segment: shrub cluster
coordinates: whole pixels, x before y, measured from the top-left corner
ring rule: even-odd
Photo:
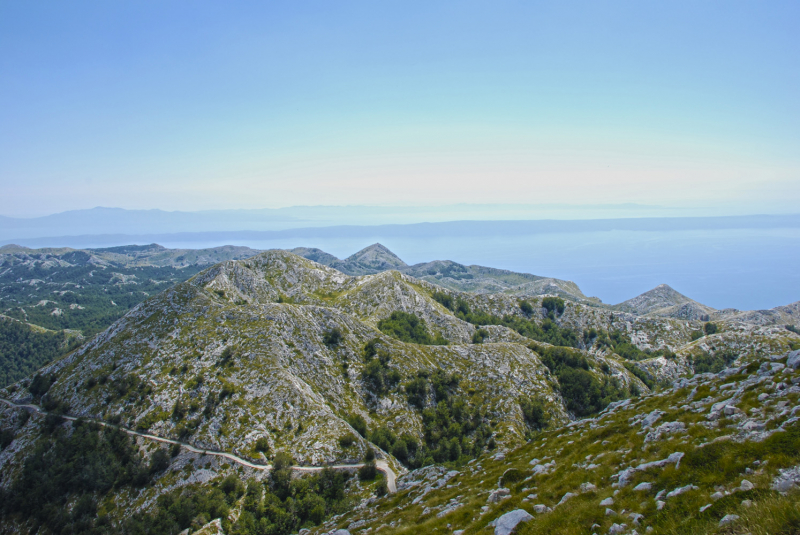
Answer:
[[[32,521],[46,531],[56,533],[94,533],[104,523],[97,516],[98,504],[108,492],[126,487],[140,487],[150,482],[151,476],[163,470],[169,463],[169,454],[163,449],[156,450],[149,462],[140,454],[133,441],[126,433],[113,428],[104,428],[92,423],[78,421],[73,423],[70,432],[59,425],[52,428],[44,421],[44,433],[35,444],[24,462],[21,472],[6,490],[0,492],[0,511],[4,517],[14,517]]]
[[[488,424],[482,399],[468,399],[459,394],[459,377],[436,369],[433,373],[421,371],[403,387],[410,404],[421,412],[423,427],[423,440],[421,444],[413,437],[406,435],[398,437],[387,428],[379,428],[369,434],[370,440],[379,447],[389,452],[407,466],[414,468],[444,462],[462,463],[482,453],[487,447],[493,445],[492,433]]]
[[[620,386],[616,379],[607,377],[601,379],[589,371],[590,367],[585,357],[577,351],[563,347],[549,347],[543,350],[539,347],[531,347],[535,351],[539,351],[545,366],[557,377],[559,384],[559,390],[566,404],[568,410],[577,416],[586,416],[601,411],[611,402],[626,397],[630,393]]]
[[[564,302],[559,298],[545,298],[552,309],[541,325],[530,319],[509,315],[501,317],[480,311],[472,311],[467,302],[460,298],[454,299],[450,296],[441,292],[433,293],[433,298],[452,311],[460,319],[477,326],[492,325],[503,325],[530,339],[555,345],[562,346],[579,347],[578,337],[572,329],[560,327],[555,320],[554,312],[564,311]],[[527,314],[533,313],[533,308],[528,302],[521,302],[520,309]],[[473,343],[480,343],[486,337],[476,334],[473,338]]]
[[[429,333],[425,321],[413,314],[407,313],[400,311],[393,311],[389,318],[382,319],[378,323],[378,330],[403,342],[427,345],[447,345],[448,341],[444,339],[440,332],[433,338]]]
[[[396,369],[389,367],[390,355],[386,349],[378,345],[381,341],[378,339],[373,339],[365,345],[363,354],[366,364],[362,370],[361,374],[361,378],[367,390],[378,397],[384,396],[398,384],[401,378],[400,374]]]

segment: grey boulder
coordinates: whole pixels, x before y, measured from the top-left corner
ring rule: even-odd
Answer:
[[[529,513],[522,509],[517,509],[503,515],[498,518],[489,524],[489,526],[495,526],[494,535],[510,535],[517,525],[532,519],[533,517]]]

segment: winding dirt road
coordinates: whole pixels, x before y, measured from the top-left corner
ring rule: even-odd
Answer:
[[[250,468],[258,470],[271,470],[273,466],[252,463],[233,454],[194,447],[195,446],[178,441],[140,432],[94,419],[88,418],[83,418],[84,421],[89,421],[105,427],[116,428],[128,434],[167,444],[175,444],[192,452],[201,454],[221,457]],[[392,493],[396,493],[396,475],[385,460],[376,460],[376,468],[386,475],[388,491]],[[311,472],[320,471],[324,468],[341,469],[356,469],[365,465],[361,464],[346,464],[323,466],[292,466],[293,470],[301,472]],[[35,404],[18,404],[0,397],[0,401],[10,406],[45,415],[48,413]],[[75,421],[79,418],[63,415],[58,415],[66,420]]]

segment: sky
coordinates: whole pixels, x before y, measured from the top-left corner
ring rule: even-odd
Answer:
[[[168,210],[247,209],[308,205],[438,205],[452,203],[603,204],[634,203],[663,206],[723,207],[733,213],[791,213],[800,203],[800,3],[794,1],[593,1],[589,2],[475,1],[290,2],[122,1],[25,2],[0,0],[0,215],[28,217],[97,206]]]

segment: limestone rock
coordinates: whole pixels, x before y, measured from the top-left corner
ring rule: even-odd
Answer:
[[[517,509],[501,516],[488,525],[495,527],[494,534],[497,535],[510,535],[519,523],[530,521],[533,517],[528,512],[522,509]]]

